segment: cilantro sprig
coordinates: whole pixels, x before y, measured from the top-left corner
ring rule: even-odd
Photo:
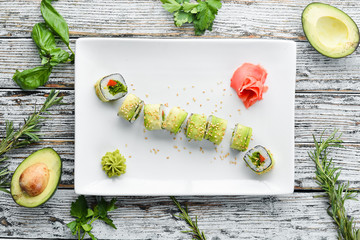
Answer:
[[[114,210],[118,208],[115,205],[116,199],[114,198],[108,203],[102,196],[101,199],[93,209],[88,207],[88,203],[83,195],[80,195],[76,201],[71,204],[71,209],[70,214],[77,219],[67,224],[71,231],[73,235],[77,236],[79,240],[84,239],[87,233],[93,240],[97,239],[91,232],[92,228],[92,223],[97,220],[101,220],[107,224],[115,229],[117,229],[112,220],[108,217],[107,213]]]
[[[175,26],[179,27],[186,23],[193,23],[194,25],[195,35],[203,35],[206,30],[212,31],[213,22],[219,10],[222,6],[221,0],[207,0],[203,1],[201,0],[197,0],[197,2],[190,2],[190,0],[161,0],[163,6],[168,12],[173,13],[174,17],[174,22]]]

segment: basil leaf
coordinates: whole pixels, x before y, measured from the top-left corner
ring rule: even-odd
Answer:
[[[56,33],[67,46],[69,46],[69,30],[68,25],[65,20],[55,9],[51,4],[52,0],[42,0],[41,3],[41,7],[40,5],[42,15],[46,23],[51,29],[52,31]]]
[[[50,64],[51,66],[55,66],[60,63],[63,63],[67,61],[69,57],[69,53],[64,50],[63,50],[60,48],[50,49]]]
[[[55,38],[53,34],[47,27],[45,23],[38,23],[34,25],[31,35],[39,50],[40,55],[43,56],[49,54],[50,50],[56,48]]]
[[[44,85],[48,80],[52,70],[52,67],[48,65],[44,65],[46,66],[41,66],[19,72],[17,69],[16,72],[13,76],[13,80],[23,89],[26,90],[30,90],[38,88],[40,86]]]

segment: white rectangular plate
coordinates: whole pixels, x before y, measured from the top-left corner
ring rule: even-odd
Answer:
[[[120,39],[89,38],[76,40],[75,80],[75,125],[75,190],[78,194],[101,195],[260,195],[292,193],[294,184],[294,107],[296,60],[296,44],[291,41],[261,40],[222,40],[188,39],[184,40],[156,39]],[[132,124],[117,116],[117,111],[123,99],[112,103],[102,103],[95,94],[94,84],[97,80],[112,73],[121,73],[126,80],[129,90],[147,103],[167,103],[169,107],[179,106],[191,113],[211,114],[228,120],[228,127],[225,137],[220,146],[216,147],[206,140],[200,142],[188,141],[182,132],[175,136],[164,130],[158,131],[144,131],[143,114]],[[263,95],[264,99],[247,110],[230,85],[230,80],[234,71],[245,62],[260,64],[268,71],[266,84],[270,89]],[[243,160],[244,153],[229,149],[232,130],[237,122],[253,128],[253,139],[249,146],[262,145],[272,151],[275,162],[275,166],[271,172],[258,176],[249,169]],[[109,179],[101,168],[101,158],[106,153],[118,149],[127,159],[127,174]]]

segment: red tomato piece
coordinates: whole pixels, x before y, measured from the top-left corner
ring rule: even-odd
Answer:
[[[117,85],[117,82],[111,79],[108,81],[107,87],[108,86],[113,86]]]

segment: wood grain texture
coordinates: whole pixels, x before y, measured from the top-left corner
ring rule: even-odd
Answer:
[[[142,0],[134,1],[130,0],[116,1],[107,0],[103,1],[89,0],[75,1],[65,0],[54,3],[55,8],[61,13],[68,22],[71,35],[76,37],[83,36],[92,36],[161,37],[194,37],[193,28],[189,25],[178,29],[174,26],[171,14],[163,9],[159,0]],[[291,39],[301,41],[305,40],[301,25],[301,13],[305,6],[313,1],[309,0],[289,0],[285,1],[273,0],[225,0],[216,18],[212,32],[208,32],[202,37],[221,38],[270,38]],[[19,0],[15,1],[0,0],[0,8],[4,10],[0,12],[0,36],[7,37],[29,37],[32,28],[35,23],[42,21],[39,7],[40,1]],[[360,18],[357,10],[358,0],[341,1],[331,0],[326,2],[334,5],[345,11],[359,24]]]
[[[346,94],[324,93],[320,94],[304,93],[301,92],[296,94],[295,101],[295,140],[297,143],[308,142],[312,142],[312,134],[319,135],[326,129],[338,128],[344,134],[342,139],[346,142],[359,143],[360,135],[359,125],[360,125],[360,94]],[[35,103],[41,104],[45,100],[45,96],[50,90],[22,91],[18,89],[14,90],[0,90],[0,123],[4,123],[5,119],[12,120],[17,124],[21,123],[23,119],[33,112]],[[62,90],[61,93],[64,97],[64,105],[56,106],[50,109],[51,119],[43,124],[42,131],[46,134],[46,138],[74,139],[74,129],[75,125],[74,108],[74,90]],[[4,124],[0,124],[0,136],[4,129]],[[113,116],[116,117],[116,112]]]
[[[7,161],[9,164],[9,169],[13,171],[30,153],[45,147],[51,147],[58,152],[63,162],[63,168],[60,188],[73,188],[74,180],[74,140],[45,140],[35,144],[34,144],[26,148],[22,148],[8,153],[9,160]],[[331,156],[333,157],[335,165],[342,168],[342,176],[338,179],[342,182],[350,182],[351,188],[360,190],[360,180],[358,176],[360,169],[360,144],[344,144],[345,148],[333,150]],[[296,190],[311,190],[313,189],[320,190],[314,179],[315,176],[314,171],[315,171],[314,164],[308,157],[308,152],[314,150],[314,144],[295,144],[295,181],[294,185]],[[232,159],[226,160],[231,164]],[[99,161],[99,168],[100,166],[100,159]]]
[[[336,165],[342,168],[341,181],[349,181],[352,187],[360,191],[360,179],[358,175],[360,168],[360,50],[343,59],[329,59],[317,53],[307,42],[302,30],[300,17],[303,8],[313,0],[223,0],[223,6],[215,20],[213,30],[200,37],[195,37],[191,25],[178,28],[174,26],[172,16],[162,8],[159,0],[116,0],[62,0],[53,2],[55,7],[69,23],[72,49],[77,37],[198,38],[238,38],[286,39],[297,41],[297,57],[295,117],[295,194],[282,196],[254,197],[249,196],[179,197],[179,201],[189,203],[191,216],[198,215],[200,228],[205,231],[209,240],[230,239],[257,239],[304,240],[311,239],[336,240],[336,227],[326,212],[327,204],[324,198],[313,198],[321,194],[314,180],[314,165],[308,157],[307,152],[313,149],[312,134],[318,135],[325,129],[340,128],[346,148],[334,150],[332,156]],[[66,104],[50,108],[51,118],[42,125],[45,141],[7,153],[10,170],[14,170],[19,163],[32,152],[44,147],[52,147],[59,153],[63,161],[63,173],[60,188],[49,202],[37,209],[28,209],[17,206],[8,195],[0,192],[0,239],[75,239],[65,225],[74,219],[69,215],[71,203],[77,198],[73,190],[74,176],[74,65],[62,64],[54,68],[49,83],[35,91],[21,91],[11,78],[16,69],[21,70],[40,65],[36,47],[30,37],[33,24],[43,21],[40,12],[40,0],[20,0],[12,1],[0,0],[0,136],[4,133],[4,119],[13,120],[17,124],[34,111],[34,104],[42,104],[51,88],[60,89]],[[100,223],[94,224],[94,234],[101,239],[191,239],[180,231],[186,229],[185,223],[174,217],[178,212],[168,197],[118,197],[118,209],[110,214],[119,230],[114,230]],[[359,0],[330,0],[326,2],[345,11],[360,25]],[[352,201],[347,204],[349,214],[356,217],[356,222],[359,227],[360,203]],[[95,198],[87,198],[93,203]]]
[[[360,70],[359,66],[360,58],[360,50],[347,57],[342,59],[332,59],[324,57],[318,53],[306,42],[297,42],[297,64],[296,91],[321,92],[329,92],[360,93]],[[16,70],[20,71],[40,65],[40,61],[35,44],[31,39],[0,39],[0,88],[19,88],[13,81],[12,77]],[[43,88],[49,88],[74,89],[74,64],[60,64],[54,68],[49,81]],[[71,40],[71,47],[75,50],[75,40]]]
[[[210,197],[177,197],[178,201],[188,204],[191,217],[199,216],[199,226],[206,234],[209,240],[230,239],[276,239],[285,240],[294,239],[298,240],[313,239],[336,240],[336,234],[335,227],[326,212],[327,203],[324,198],[313,198],[320,193],[296,193],[291,195],[264,197],[245,197],[241,196],[235,197],[218,196]],[[101,239],[190,239],[189,235],[180,232],[187,229],[184,222],[177,219],[174,215],[179,213],[169,197],[119,197],[117,204],[119,208],[109,214],[118,229],[113,229],[100,223],[94,224],[94,234]],[[69,239],[73,238],[65,224],[74,220],[69,214],[71,204],[77,197],[72,190],[58,190],[52,199],[42,206],[35,209],[27,209],[18,207],[7,195],[0,193],[0,236],[8,238],[22,238]],[[348,213],[353,216],[359,216],[360,202],[352,201],[348,205]],[[95,197],[88,197],[89,202],[95,202]],[[360,223],[358,218],[356,224]]]

